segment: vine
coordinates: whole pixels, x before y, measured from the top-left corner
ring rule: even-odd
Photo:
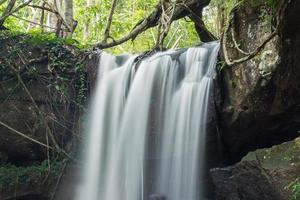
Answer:
[[[287,7],[287,5],[291,2],[289,1],[281,1],[281,6],[280,4],[279,9],[276,15],[277,20],[277,25],[274,31],[259,45],[256,49],[251,52],[246,52],[240,48],[234,37],[232,25],[233,19],[233,17],[230,19],[227,27],[222,36],[221,40],[224,57],[226,64],[226,65],[231,66],[239,64],[247,61],[255,57],[277,34],[278,36],[279,29],[281,25],[283,16],[286,11]],[[231,33],[232,39],[234,43],[234,48],[241,53],[244,54],[244,57],[232,60],[229,58],[226,45],[227,43],[227,34],[231,29]],[[241,5],[239,4],[238,3],[237,7]]]

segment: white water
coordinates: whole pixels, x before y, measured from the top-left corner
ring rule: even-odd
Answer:
[[[202,194],[201,185],[205,147],[206,125],[209,119],[209,107],[215,75],[215,67],[219,47],[218,43],[214,42],[185,50],[170,50],[162,53],[158,53],[142,61],[138,67],[134,63],[135,56],[129,56],[115,57],[102,52],[99,66],[98,81],[92,106],[83,177],[82,183],[78,189],[76,200],[142,200],[157,196],[164,197],[169,200],[201,200]]]

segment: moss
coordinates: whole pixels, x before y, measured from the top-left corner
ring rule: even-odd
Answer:
[[[50,175],[55,177],[59,175],[63,167],[63,163],[61,162],[51,162],[50,165],[50,170],[49,168],[48,161],[47,161],[42,162],[42,163],[30,166],[25,166],[27,167],[21,166],[19,167],[14,165],[8,164],[4,165],[0,165],[0,188],[13,186],[19,184],[24,184],[31,183],[37,181],[44,181],[44,179]]]

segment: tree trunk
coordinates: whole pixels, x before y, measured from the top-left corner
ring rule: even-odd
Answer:
[[[91,22],[92,24],[92,19],[87,19],[86,23],[84,24],[84,28],[83,39],[86,41],[88,39],[90,32],[90,28],[92,28],[90,25]],[[95,0],[87,0],[87,8],[89,8],[95,5]]]
[[[219,38],[224,30],[226,18],[226,14],[225,9],[223,5],[217,4],[216,9],[217,7],[217,19],[216,23],[217,29],[217,34]]]
[[[46,25],[50,27],[55,28],[57,27],[57,20],[58,22],[57,16],[53,13],[52,12],[48,12],[47,15]],[[51,4],[55,9],[56,7],[56,1],[54,0],[49,0],[49,4]],[[49,28],[46,30],[50,32],[54,30]]]
[[[74,24],[73,26],[74,21],[73,16],[73,0],[64,0],[64,17],[66,24],[68,27],[68,29],[72,32],[68,32],[63,35],[65,36],[71,37],[69,36],[71,36],[74,29]]]
[[[37,24],[40,23],[41,16],[42,14],[42,10],[40,9],[31,7],[32,13],[32,17],[30,21],[37,23]],[[37,27],[38,25],[30,23],[28,26],[27,31],[28,31],[33,28]],[[39,5],[39,6],[43,7],[44,2],[40,2]]]

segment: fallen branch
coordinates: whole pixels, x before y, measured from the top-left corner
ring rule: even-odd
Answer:
[[[4,126],[5,127],[15,133],[33,142],[49,149],[53,149],[54,148],[43,143],[28,136],[27,135],[20,132],[13,128],[1,121],[0,120],[0,125]]]
[[[34,105],[38,114],[42,117],[44,124],[49,131],[49,135],[51,140],[55,147],[57,152],[63,154],[70,159],[70,160],[75,161],[64,149],[60,148],[60,147],[57,142],[54,136],[51,132],[50,130],[51,130],[45,118],[43,113],[39,108],[36,103],[30,92],[27,88],[20,75],[17,72],[17,77],[19,81],[23,87],[29,97]]]
[[[29,97],[35,108],[37,113],[43,120],[43,122],[46,128],[46,133],[48,128],[49,131],[51,130],[45,118],[44,114],[40,109],[36,103],[33,97],[23,81],[19,73],[19,71],[12,66],[9,65],[12,71],[15,72],[15,76],[16,75],[19,82],[23,87],[26,93]],[[61,153],[67,157],[71,160],[75,162],[76,162],[64,149],[60,148],[54,136],[51,132],[49,132],[49,135],[51,140],[54,145],[57,152],[60,153]],[[25,66],[26,64],[26,63],[23,59],[22,61]],[[18,54],[20,58],[22,57]]]
[[[184,35],[180,35],[177,39],[173,45],[171,49],[177,48],[177,46],[180,40],[183,36]]]
[[[53,200],[55,198],[57,191],[59,185],[62,179],[64,173],[67,166],[67,162],[65,162],[63,166],[59,176],[56,182],[53,193],[52,192],[51,199],[49,200]]]

